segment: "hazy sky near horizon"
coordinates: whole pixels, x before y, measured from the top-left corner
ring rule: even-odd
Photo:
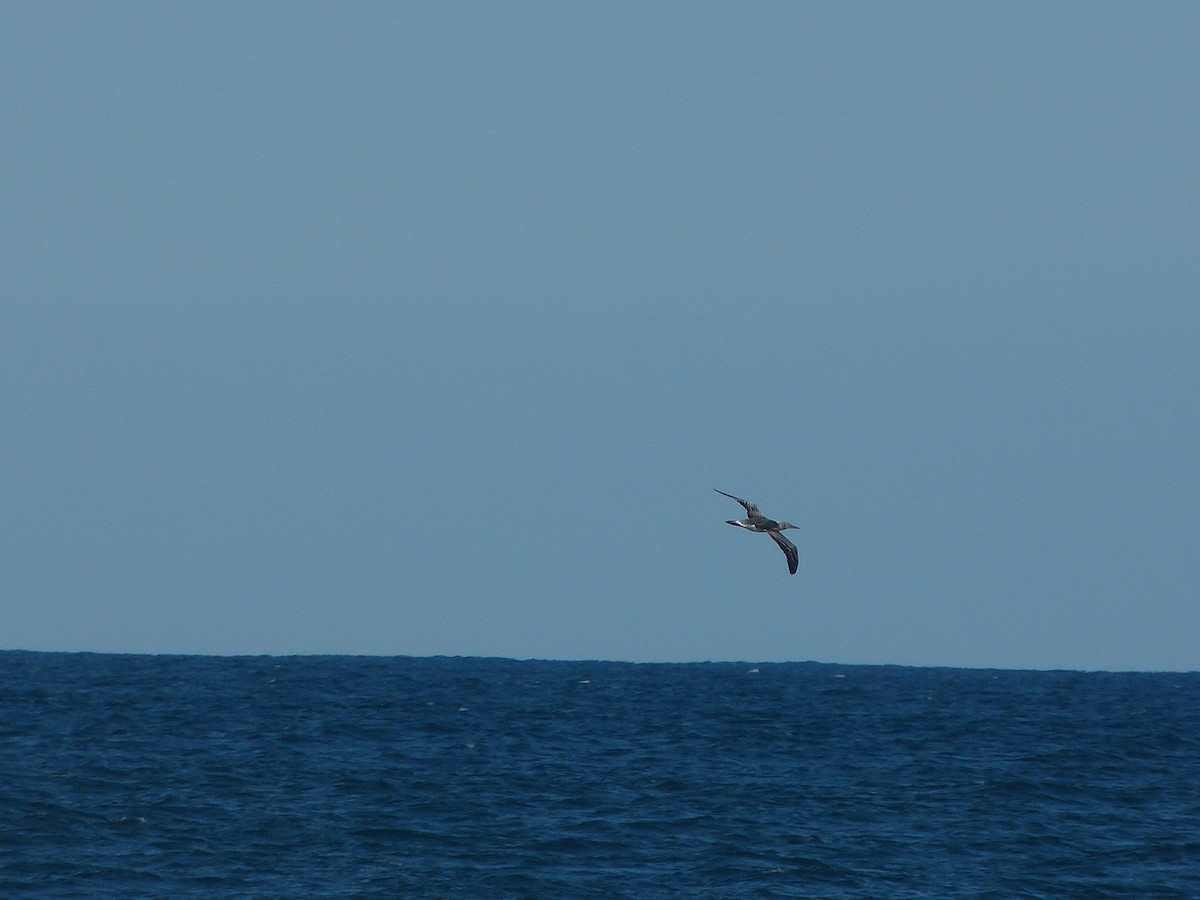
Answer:
[[[265,3],[0,5],[0,154],[2,553],[0,648],[139,652],[436,654],[677,661],[723,659],[1090,669],[1200,669],[1200,6],[1193,3]],[[768,515],[799,523],[800,572],[792,578],[771,540],[725,526],[741,509],[712,488],[756,500]]]

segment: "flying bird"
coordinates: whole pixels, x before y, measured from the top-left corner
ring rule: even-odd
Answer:
[[[755,532],[768,534],[784,553],[787,559],[789,573],[794,575],[798,567],[798,551],[795,545],[780,533],[787,529],[797,529],[799,527],[787,522],[778,522],[764,516],[756,504],[714,488],[717,493],[735,500],[745,508],[747,515],[745,519],[727,520],[727,524],[737,526]]]

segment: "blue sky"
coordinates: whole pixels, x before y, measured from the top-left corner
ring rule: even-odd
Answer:
[[[726,3],[8,4],[0,8],[0,156],[2,444],[0,647],[128,652],[450,654],[643,660],[733,659],[1090,669],[1200,669],[1200,228],[1200,6],[1193,4]],[[772,541],[724,525],[741,511],[712,487],[757,501],[769,515],[799,523],[800,572],[792,578]]]

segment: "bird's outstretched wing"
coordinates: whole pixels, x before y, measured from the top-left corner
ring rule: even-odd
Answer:
[[[780,533],[776,531],[768,531],[769,535],[785,554],[787,558],[789,573],[795,575],[798,567],[798,551],[795,545]]]
[[[756,504],[714,488],[717,493],[735,500],[744,507],[749,517],[761,516],[762,514]]]

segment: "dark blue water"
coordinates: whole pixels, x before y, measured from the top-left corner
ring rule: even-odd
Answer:
[[[0,896],[127,897],[131,896],[570,898],[574,897],[1055,898],[1200,898],[1200,674],[1044,673],[791,664],[646,665],[477,659],[164,657],[10,652],[0,656]]]

